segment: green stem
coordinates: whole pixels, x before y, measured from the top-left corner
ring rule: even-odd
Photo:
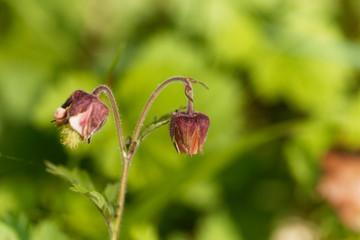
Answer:
[[[93,92],[94,95],[98,95],[102,92],[105,92],[108,97],[113,110],[117,132],[118,140],[120,148],[122,158],[124,159],[126,158],[126,154],[125,145],[122,132],[121,125],[120,117],[116,101],[113,94],[111,90],[108,86],[104,85],[100,85],[102,86],[97,87]]]
[[[111,236],[110,240],[117,240],[119,235],[122,217],[125,203],[125,197],[127,181],[130,163],[131,162],[131,158],[129,158],[124,161],[123,160],[122,175],[120,180],[120,184],[119,195],[118,200],[117,213],[115,217],[114,227],[112,230]]]
[[[120,180],[119,196],[118,199],[117,213],[114,220],[109,224],[110,238],[112,240],[117,240],[119,235],[122,216],[123,211],[125,202],[125,196],[127,180],[128,173],[131,160],[131,156],[127,156],[125,145],[121,128],[121,124],[120,117],[117,105],[113,94],[110,88],[106,85],[102,85],[98,87],[93,91],[93,95],[98,95],[102,92],[106,93],[110,101],[113,110],[117,132],[118,140],[120,148],[121,153],[122,165],[122,174]]]

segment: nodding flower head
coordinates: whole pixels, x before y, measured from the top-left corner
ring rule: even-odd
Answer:
[[[92,94],[86,92],[81,90],[77,90],[70,96],[62,106],[55,111],[54,116],[55,121],[57,126],[64,126],[64,131],[62,132],[63,138],[63,143],[71,146],[75,146],[76,144],[71,143],[71,139],[67,137],[75,134],[68,134],[70,130],[77,132],[80,136],[80,140],[84,141],[86,139],[89,143],[92,136],[95,132],[99,131],[106,121],[108,117],[109,113],[109,108],[102,102],[99,99],[96,95]]]
[[[203,145],[205,141],[209,126],[210,122],[208,116],[202,113],[198,112],[187,113],[183,112],[175,112],[172,116],[170,122],[170,136],[173,143],[178,153],[184,153],[190,156],[199,152],[203,153]]]

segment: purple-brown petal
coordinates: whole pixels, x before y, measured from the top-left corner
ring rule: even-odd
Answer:
[[[204,114],[198,112],[190,113],[179,112],[175,112],[172,116],[170,122],[170,137],[173,142],[176,149],[179,153],[184,153],[190,156],[199,152],[203,152],[202,148],[205,141],[209,125],[209,118]]]
[[[83,112],[69,118],[69,123],[71,127],[75,130],[82,136],[86,139],[88,138],[88,131],[89,127],[88,125],[89,123],[92,110],[92,107],[90,106],[91,107],[86,110],[88,111]]]
[[[109,113],[109,109],[106,104],[102,103],[96,95],[92,94],[86,92],[81,90],[76,90],[65,102],[60,109],[59,107],[54,115],[54,117],[57,123],[57,126],[60,126],[68,122],[72,128],[82,136],[84,140],[90,140],[91,136],[96,132],[99,131],[106,121],[108,117]]]

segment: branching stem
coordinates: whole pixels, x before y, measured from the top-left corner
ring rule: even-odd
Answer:
[[[122,174],[120,179],[120,183],[118,199],[117,203],[117,212],[114,219],[111,223],[108,223],[110,232],[110,240],[117,240],[120,232],[121,221],[122,219],[125,202],[125,197],[128,174],[131,161],[137,147],[139,141],[138,140],[140,134],[141,128],[145,120],[147,114],[152,104],[161,91],[169,84],[176,81],[182,81],[185,85],[185,94],[188,100],[187,111],[190,115],[193,111],[193,96],[192,87],[191,83],[195,83],[199,82],[191,78],[176,76],[168,79],[158,86],[152,94],[146,104],[141,114],[133,134],[129,149],[127,150],[125,146],[123,134],[121,128],[120,116],[119,114],[117,105],[113,94],[110,88],[106,85],[102,85],[96,88],[93,92],[93,94],[98,96],[101,92],[105,92],[108,97],[113,110],[121,154],[122,160]],[[206,87],[206,85],[200,82],[199,83]]]

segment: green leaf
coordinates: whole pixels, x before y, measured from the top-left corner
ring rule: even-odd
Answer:
[[[81,186],[87,190],[85,191],[90,191],[95,190],[95,189],[91,180],[87,172],[80,170],[76,168],[70,170],[65,167],[61,165],[57,166],[47,161],[45,163],[47,167],[46,171],[47,170],[50,174],[51,173],[68,181],[73,184],[77,184]]]
[[[82,186],[78,184],[73,183],[73,186],[69,188],[70,190],[76,192],[80,193],[85,194],[89,192],[87,189]]]
[[[106,201],[105,197],[100,193],[96,191],[93,191],[89,192],[80,192],[90,199],[102,214],[104,217],[108,225],[114,220],[115,216],[114,206],[110,203]],[[79,187],[78,185],[77,188]]]
[[[87,172],[75,168],[71,170],[63,166],[58,166],[46,161],[47,171],[68,181],[72,184],[69,190],[80,193],[87,197],[98,209],[104,217],[108,227],[115,217],[114,214],[115,214],[114,207],[111,202],[107,202],[106,199],[100,192],[96,191],[90,178]]]

